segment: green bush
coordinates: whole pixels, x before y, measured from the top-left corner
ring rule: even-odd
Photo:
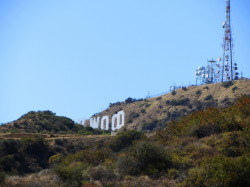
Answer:
[[[142,138],[143,138],[143,136],[142,132],[131,130],[133,131],[125,131],[118,133],[113,142],[109,144],[109,146],[113,151],[118,152],[123,149],[127,147],[132,144],[132,143],[134,140],[138,140]]]
[[[182,87],[182,90],[187,91],[188,90],[187,87]]]
[[[233,93],[234,92],[239,88],[236,86],[232,88]]]
[[[104,162],[107,157],[108,159],[108,152],[104,150],[83,150],[75,154],[72,154],[64,158],[62,161],[64,164],[65,165],[67,166],[75,162],[81,162],[94,166],[96,166]]]
[[[129,156],[126,154],[122,154],[117,160],[117,167],[120,173],[124,175],[124,174],[127,175],[138,175],[142,172],[141,171],[139,167],[139,164],[137,159],[133,157]]]
[[[231,157],[236,157],[240,156],[249,151],[250,139],[246,132],[238,131],[232,131],[234,132],[224,133],[222,136],[216,147],[220,152],[226,156]]]
[[[216,156],[216,157],[205,159],[201,164],[201,166],[190,169],[188,173],[188,177],[186,178],[184,182],[185,186],[192,186],[196,187],[207,186],[216,186],[220,187],[228,186],[226,187],[245,186],[250,186],[250,180],[249,176],[250,172],[250,158],[246,156],[244,156],[236,158],[229,158],[221,156]]]
[[[27,155],[38,163],[41,168],[44,168],[48,166],[48,160],[50,156],[49,150],[49,146],[48,145],[45,141],[43,137],[37,137],[33,138],[24,138],[21,140],[22,146],[20,151],[26,158],[27,156],[25,155]],[[31,168],[30,168],[30,169],[34,170]],[[33,168],[35,169],[34,171],[37,169]]]
[[[4,181],[5,177],[6,174],[4,172],[0,171],[0,183],[1,185]]]
[[[168,170],[167,174],[169,178],[176,179],[179,175],[179,170],[172,168]]]
[[[221,83],[222,87],[227,88],[228,88],[234,84],[233,81],[225,81],[227,82],[223,82]]]
[[[206,90],[209,90],[209,87],[207,86],[202,89]]]
[[[212,100],[213,98],[214,97],[210,94],[208,95],[203,99],[207,101],[209,100]]]
[[[141,114],[136,112],[132,112],[128,115],[127,119],[127,123],[132,123],[134,119],[139,117],[140,115]]]
[[[145,109],[141,109],[140,112],[144,114],[145,112],[146,114],[146,110]]]
[[[171,93],[171,95],[176,95],[176,91],[174,89]]]
[[[195,95],[201,95],[202,93],[202,91],[201,90],[197,90],[195,93],[197,94]]]
[[[142,125],[142,130],[151,131],[157,126],[158,122],[158,120],[153,120],[153,121],[145,123]]]
[[[143,142],[141,141],[131,147],[126,154],[121,155],[118,159],[117,164],[118,169],[122,174],[135,175],[143,174],[152,176],[156,177],[160,176],[162,172],[166,172],[167,170],[168,169],[172,167],[172,163],[171,163],[169,154],[160,146],[156,144],[147,142]]]
[[[189,104],[190,103],[190,99],[188,98],[181,98],[183,99],[175,100],[176,99],[171,100],[167,100],[166,103],[168,105],[176,106],[183,105],[185,106]]]
[[[24,138],[20,140],[0,140],[0,170],[13,174],[23,174],[31,172],[36,172],[48,166],[48,158],[53,154],[50,150],[47,144],[42,137],[36,137],[34,138]]]
[[[160,97],[157,97],[156,100],[157,101],[162,99],[161,95]]]
[[[140,114],[135,112],[131,112],[133,113],[130,113],[129,118],[133,118],[132,119],[136,118],[140,116]]]
[[[116,176],[111,169],[108,169],[107,167],[100,165],[99,166],[91,168],[88,172],[91,179],[97,181],[97,180],[102,182],[103,183],[110,183],[108,182],[112,181],[116,179]]]
[[[142,98],[138,99],[133,98],[129,97],[125,100],[125,103],[131,103],[139,101],[140,101],[144,100]]]
[[[15,140],[10,139],[6,140],[0,141],[0,157],[4,155],[10,154],[14,154],[18,151],[18,147],[20,146],[18,142]]]
[[[221,127],[217,124],[208,124],[210,125],[200,126],[196,129],[194,131],[192,135],[196,136],[196,137],[200,138],[212,135],[213,134],[218,134],[222,132],[222,131]]]
[[[228,106],[232,104],[229,98],[227,97],[225,98],[221,101],[221,102],[226,105]]]
[[[76,162],[71,164],[67,166],[66,166],[62,164],[55,167],[54,168],[55,173],[56,173],[61,180],[73,186],[79,186],[85,181],[89,179],[86,173],[87,170],[89,166],[88,164],[80,162]]]

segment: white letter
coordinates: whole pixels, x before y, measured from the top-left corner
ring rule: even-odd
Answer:
[[[117,125],[119,122],[118,123],[119,119],[117,118],[119,118],[118,114],[114,114],[112,117],[112,128],[111,126],[112,130],[113,131],[117,129]],[[115,125],[115,121],[116,119],[117,123]]]
[[[123,110],[121,111],[119,111],[118,114],[118,120],[117,129],[120,129],[123,125],[124,127],[125,121],[125,114]]]
[[[107,116],[103,116],[101,120],[101,129],[105,130],[109,130],[109,117]],[[107,121],[106,122],[106,123],[103,122]],[[104,126],[104,124],[105,124],[105,125]]]
[[[112,127],[111,127],[113,131],[117,129],[120,129],[123,125],[124,127],[125,119],[125,114],[123,110],[121,111],[119,111],[116,115],[115,113],[112,117]],[[117,121],[115,124],[115,120]]]
[[[90,126],[93,128],[99,128],[99,124],[100,118],[98,117],[96,118],[90,118]]]

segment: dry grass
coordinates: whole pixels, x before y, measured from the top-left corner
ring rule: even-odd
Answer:
[[[117,182],[118,183],[114,186],[121,186],[138,187],[150,187],[154,186],[161,187],[172,187],[176,186],[176,185],[175,181],[167,178],[163,177],[159,179],[154,180],[147,176],[134,177],[128,176],[129,177],[125,177],[125,179],[123,181]]]
[[[109,135],[86,135],[68,134],[63,135],[59,134],[55,134],[51,135],[52,134],[47,134],[29,133],[1,133],[0,135],[0,139],[16,139],[29,138],[33,138],[37,136],[42,137],[43,137],[47,140],[64,139],[105,139],[107,137],[112,137]]]
[[[23,176],[11,176],[6,178],[4,184],[1,185],[4,187],[64,187],[64,186],[66,187],[66,185],[60,181],[56,175],[50,170],[43,170],[38,173],[28,175],[21,177]]]
[[[102,116],[107,115],[111,116],[118,111],[122,109],[125,111],[125,121],[128,119],[131,113],[138,113],[141,115],[134,119],[132,123],[125,124],[127,129],[137,129],[141,130],[143,123],[151,121],[155,119],[167,121],[171,119],[165,116],[176,113],[181,113],[186,114],[190,113],[194,110],[182,105],[178,106],[165,105],[167,100],[177,100],[185,98],[189,99],[191,105],[198,101],[204,103],[204,99],[209,95],[213,95],[213,100],[219,107],[223,107],[226,105],[222,102],[227,97],[229,101],[233,101],[240,97],[243,93],[244,94],[250,95],[250,80],[237,80],[239,81],[234,81],[234,85],[228,88],[224,88],[221,83],[197,86],[192,86],[188,87],[186,91],[181,89],[176,90],[175,96],[170,93],[161,96],[161,99],[156,99],[159,97],[152,98],[142,101],[131,103],[126,104],[124,103],[120,105],[114,106],[105,110],[97,116]],[[143,109],[146,111],[143,113],[139,112]],[[201,94],[195,93],[200,90]],[[236,91],[231,89],[237,87]],[[150,106],[146,105],[150,103]]]

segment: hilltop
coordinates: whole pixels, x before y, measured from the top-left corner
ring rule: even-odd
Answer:
[[[125,110],[125,128],[128,129],[142,130],[149,131],[159,129],[166,126],[165,124],[173,120],[179,119],[184,116],[193,112],[206,109],[210,107],[217,107],[222,108],[226,107],[230,105],[238,98],[242,95],[250,95],[250,82],[249,79],[233,81],[220,83],[195,86],[184,87],[171,92],[161,96],[147,99],[139,100],[128,98],[123,102],[119,102],[111,104],[109,108],[91,117],[108,115],[109,116],[121,110]],[[88,126],[89,124],[88,120],[85,125]]]
[[[13,137],[16,138],[23,137],[28,137],[33,136],[32,133],[39,133],[46,134],[48,134],[43,136],[45,137],[50,136],[50,134],[73,134],[90,135],[94,135],[98,134],[107,133],[108,132],[92,128],[90,127],[85,127],[81,125],[76,123],[72,120],[69,118],[62,116],[57,116],[55,112],[54,114],[52,111],[46,110],[48,111],[31,111],[26,114],[25,114],[18,119],[12,122],[4,124],[0,126],[0,133],[14,133]],[[6,135],[7,134],[3,134],[3,139]],[[10,135],[6,136],[10,138]],[[0,138],[2,137],[1,135]]]
[[[40,111],[34,112],[36,111],[32,111],[25,114],[18,119],[12,122],[0,126],[0,129],[3,133],[4,131],[23,132],[35,133],[40,132],[56,132],[73,130],[77,127],[74,122],[74,121],[66,117],[60,116],[56,116],[56,114],[51,111]]]

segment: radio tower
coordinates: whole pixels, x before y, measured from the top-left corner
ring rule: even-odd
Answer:
[[[221,82],[222,81],[236,80],[240,77],[238,77],[239,73],[235,71],[238,69],[236,63],[233,63],[233,53],[232,55],[233,48],[233,44],[231,28],[231,14],[230,16],[231,11],[230,0],[226,0],[226,20],[223,24],[224,32],[223,55],[222,74]]]

